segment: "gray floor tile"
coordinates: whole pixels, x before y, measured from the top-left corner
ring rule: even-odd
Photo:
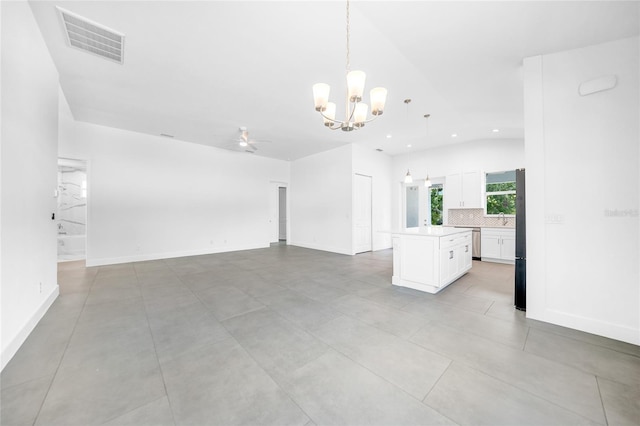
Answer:
[[[148,326],[141,327],[131,327],[115,329],[103,329],[99,334],[87,329],[74,334],[60,364],[59,373],[99,369],[121,372],[139,369],[150,369],[157,365],[157,358],[152,338]]]
[[[309,419],[289,397],[255,362],[234,339],[228,339],[189,353],[163,364],[163,372],[170,401],[177,424],[246,425],[305,425]]]
[[[128,412],[166,395],[160,369],[157,367],[152,369],[138,369],[132,368],[123,370],[117,369],[84,369],[58,373],[55,378],[37,419],[36,425],[81,425],[100,424],[121,414]]]
[[[263,308],[264,304],[261,303],[256,299],[237,289],[229,287],[220,287],[198,293],[198,298],[208,307],[218,320],[222,321],[228,318]]]
[[[401,310],[386,307],[354,295],[347,295],[331,303],[331,306],[345,314],[358,319],[368,324],[403,338],[407,338],[420,329],[425,322],[419,316],[415,316]]]
[[[428,298],[428,296],[423,292],[407,288],[389,285],[388,287],[378,289],[360,296],[379,304],[393,308],[400,309],[410,303],[416,302],[418,303]]]
[[[339,425],[418,425],[455,424],[437,412],[421,403],[397,387],[391,384],[355,362],[336,352],[331,351],[292,373],[282,385],[288,393],[316,424]]]
[[[147,325],[147,321],[142,298],[123,299],[94,305],[86,305],[83,309],[75,328],[76,332],[87,330],[100,333],[104,330],[118,330],[127,328]]]
[[[501,319],[506,321],[519,322],[529,325],[527,321],[525,312],[515,309],[514,308],[514,302],[511,300],[507,301],[495,301],[491,306],[486,313],[486,315],[494,318]]]
[[[257,298],[263,303],[269,306],[269,308],[301,327],[308,330],[312,330],[325,323],[343,314],[320,302],[309,298],[299,293],[287,289],[267,296]]]
[[[230,337],[229,333],[212,315],[205,307],[198,302],[195,304],[171,311],[165,311],[160,315],[149,318],[151,331],[157,355],[160,361],[175,358],[185,353]]]
[[[540,398],[471,368],[454,362],[425,399],[425,403],[460,424],[487,425],[575,425],[598,424]]]
[[[53,379],[53,374],[42,378],[33,380],[17,385],[9,387],[3,387],[1,392],[0,417],[0,424],[10,426],[33,425],[37,415],[51,383]]]
[[[180,282],[166,282],[162,284],[157,284],[150,286],[141,286],[141,294],[145,302],[160,298],[174,298],[176,297],[193,295],[193,291]]]
[[[124,283],[113,283],[101,285],[94,283],[90,291],[86,301],[86,305],[92,305],[128,299],[139,298],[141,294],[139,286],[136,282],[126,282]]]
[[[417,399],[422,400],[449,365],[451,360],[388,333],[367,325],[352,318],[343,316],[326,324],[313,332],[313,334],[335,349],[366,368],[406,391]]]
[[[523,349],[529,328],[526,324],[518,321],[507,321],[478,313],[457,309],[452,309],[447,305],[440,303],[440,298],[422,302],[418,302],[410,304],[404,307],[403,311],[407,312],[428,320],[484,337],[499,343],[519,349]]]
[[[444,355],[518,388],[547,400],[599,423],[605,422],[596,380],[594,376],[568,366],[551,361],[545,358],[499,344],[483,338],[436,323],[432,323],[422,329],[411,337],[411,341],[433,351]]]
[[[236,339],[265,370],[276,375],[284,375],[304,365],[326,352],[329,348],[318,339],[269,309],[262,309],[226,320],[222,323]]]
[[[184,284],[180,277],[171,273],[173,272],[168,273],[164,273],[152,274],[138,274],[138,282],[142,289],[159,286],[176,285],[184,285]]]
[[[527,339],[525,350],[541,356],[579,369],[597,376],[630,385],[637,385],[640,381],[640,357],[619,352],[603,347],[532,328]]]
[[[458,293],[447,288],[438,293],[437,302],[448,304],[460,309],[477,313],[485,314],[494,302],[493,298],[476,297],[468,294],[468,291],[463,293]]]
[[[635,426],[640,425],[640,383],[634,386],[626,385],[602,378],[598,378],[599,387],[603,402],[607,420],[609,425],[621,425]]]
[[[58,367],[71,337],[74,324],[73,320],[54,324],[38,325],[2,371],[0,383],[3,388],[23,383],[54,374]]]
[[[169,267],[173,270],[174,273],[181,276],[190,274],[208,272],[209,268],[206,266],[194,260],[192,261],[188,261],[172,263],[167,262]]]
[[[323,303],[327,303],[335,300],[348,294],[348,292],[333,286],[325,284],[319,284],[318,282],[308,278],[303,278],[281,283],[283,286],[300,293],[310,298]]]
[[[171,426],[175,425],[172,412],[169,403],[168,398],[165,396],[119,416],[105,423],[104,426]]]

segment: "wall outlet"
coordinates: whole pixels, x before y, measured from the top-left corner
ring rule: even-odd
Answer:
[[[40,281],[39,286],[39,293],[42,293],[42,284]]]

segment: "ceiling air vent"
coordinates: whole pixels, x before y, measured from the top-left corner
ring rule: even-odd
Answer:
[[[123,63],[124,34],[118,32],[61,8],[57,7],[63,22],[66,37],[70,46],[102,57],[121,64]]]

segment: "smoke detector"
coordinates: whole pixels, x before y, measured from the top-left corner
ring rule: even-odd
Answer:
[[[59,13],[63,24],[67,41],[71,47],[91,53],[123,65],[124,34],[114,30],[69,11],[59,7],[56,7]]]

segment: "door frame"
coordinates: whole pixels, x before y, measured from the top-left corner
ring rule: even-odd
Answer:
[[[352,251],[354,255],[356,254],[368,252],[373,251],[373,176],[360,173],[354,173],[353,178],[353,206],[352,206],[354,214],[358,206],[357,204],[359,200],[356,193],[356,186],[355,182],[358,176],[370,179],[369,180],[370,200],[369,212],[370,211],[369,219],[370,237],[370,244],[368,250],[361,251],[357,250],[356,245],[356,220],[355,215],[352,215]]]

